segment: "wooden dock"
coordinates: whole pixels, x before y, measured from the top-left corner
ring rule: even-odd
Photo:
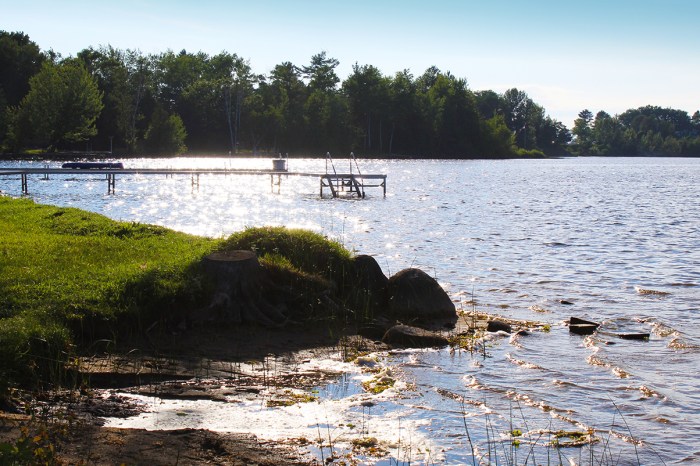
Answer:
[[[319,179],[321,198],[324,194],[324,189],[328,188],[332,197],[350,197],[365,198],[365,188],[381,188],[386,198],[387,174],[370,174],[350,173],[346,174],[328,173],[293,172],[283,169],[275,169],[273,164],[273,169],[236,169],[224,168],[220,169],[212,168],[205,169],[189,168],[98,168],[83,169],[75,168],[52,168],[48,167],[38,168],[0,168],[0,176],[19,176],[21,183],[21,191],[23,195],[29,195],[29,180],[31,176],[40,176],[45,180],[49,180],[53,176],[65,175],[82,176],[104,176],[107,183],[107,194],[114,194],[116,190],[116,182],[117,176],[129,176],[142,175],[155,177],[159,175],[168,177],[179,176],[190,177],[193,189],[198,188],[200,183],[200,176],[213,176],[217,175],[234,176],[240,175],[263,176],[269,176],[272,191],[280,192],[282,178],[297,177],[311,177]]]

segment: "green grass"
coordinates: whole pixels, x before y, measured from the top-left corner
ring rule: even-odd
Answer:
[[[249,228],[243,231],[232,235],[224,241],[223,248],[228,249],[242,249],[255,251],[261,259],[265,259],[269,263],[288,268],[292,268],[310,274],[321,276],[340,283],[351,260],[351,254],[339,243],[314,232],[300,229],[289,229],[282,227],[261,227],[257,228]]]
[[[197,265],[202,257],[219,245],[220,241],[183,234],[155,226],[113,221],[103,216],[76,209],[39,205],[29,200],[0,198],[0,375],[0,379],[23,380],[31,372],[45,377],[45,361],[59,361],[66,358],[72,343],[87,344],[97,338],[114,335],[118,332],[137,332],[154,322],[203,299],[205,288],[197,273]]]
[[[338,290],[352,255],[339,244],[313,232],[280,228],[250,228],[222,240],[194,236],[151,225],[113,221],[104,216],[77,209],[40,205],[29,200],[0,197],[0,393],[16,383],[41,385],[61,383],[61,367],[71,356],[87,349],[97,340],[108,339],[112,347],[119,347],[119,343],[141,335],[155,323],[176,323],[186,314],[208,304],[213,286],[200,269],[201,258],[215,250],[249,249],[256,251],[271,280],[292,290],[298,306],[317,312],[310,303],[321,290],[332,288]]]
[[[352,254],[339,243],[314,232],[301,229],[289,229],[282,227],[253,227],[233,234],[222,242],[221,248],[228,250],[242,249],[255,251],[268,277],[276,286],[264,292],[272,301],[285,302],[294,321],[321,318],[329,325],[339,324],[348,315],[341,315],[336,311],[345,309],[343,305],[329,306],[319,297],[332,295],[334,303],[339,304],[346,300],[347,271],[352,270]],[[274,288],[283,291],[279,295]]]

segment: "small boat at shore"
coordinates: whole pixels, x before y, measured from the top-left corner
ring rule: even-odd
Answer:
[[[124,169],[123,163],[119,162],[68,162],[63,164],[62,163],[62,168],[73,169]]]

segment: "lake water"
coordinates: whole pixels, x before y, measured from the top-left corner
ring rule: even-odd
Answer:
[[[504,161],[360,161],[362,172],[388,174],[388,191],[385,199],[379,189],[368,189],[366,200],[320,199],[317,178],[283,178],[279,195],[271,192],[268,176],[201,176],[199,188],[193,188],[189,177],[116,177],[116,194],[108,195],[104,177],[54,176],[50,181],[29,177],[29,193],[37,202],[84,208],[116,219],[157,224],[200,235],[221,236],[248,226],[277,225],[310,228],[341,241],[347,248],[376,257],[387,276],[407,267],[419,267],[436,277],[461,309],[475,309],[509,317],[547,322],[552,330],[516,338],[494,335],[482,351],[475,353],[445,349],[397,352],[382,359],[407,388],[398,395],[378,398],[370,413],[351,402],[358,394],[356,381],[342,390],[321,386],[329,404],[323,408],[328,425],[354,413],[376,431],[411,435],[413,463],[473,464],[472,450],[495,463],[495,456],[523,464],[700,464],[700,318],[700,159],[616,158]],[[180,158],[129,160],[126,167],[200,167],[270,168],[270,159]],[[552,431],[583,431],[593,428],[601,442],[586,448],[551,449]],[[589,338],[570,334],[564,323],[571,315],[602,322],[601,332]],[[325,172],[324,160],[289,160],[290,171]],[[9,195],[20,195],[19,177],[0,177],[0,190]],[[650,332],[650,341],[623,340],[612,335],[617,332]],[[514,448],[508,433],[516,429],[523,432],[521,446]],[[383,464],[406,461],[405,449]],[[0,162],[0,167],[32,165],[28,162]],[[349,368],[347,381],[360,377]]]

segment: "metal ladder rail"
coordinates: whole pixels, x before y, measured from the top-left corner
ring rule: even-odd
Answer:
[[[364,180],[361,173],[357,159],[353,151],[350,154],[351,159],[350,160],[350,173],[352,177],[353,182],[355,183],[355,187],[357,191],[358,196],[363,198],[365,197],[364,186]],[[358,174],[361,181],[358,182],[356,178],[352,174],[352,165],[354,161],[354,163]]]
[[[336,185],[335,189],[337,190],[333,192],[335,198],[337,195],[337,191],[344,190],[344,188],[342,185],[342,180],[337,176],[337,172],[332,158],[330,152],[326,152],[326,173],[328,176],[328,162],[330,161],[334,176],[331,180],[331,177],[328,177],[329,185],[332,185],[332,179],[335,179]]]
[[[338,193],[336,189],[333,184],[333,179],[337,179],[338,178],[330,175],[331,174],[327,174],[322,177],[321,178],[321,197],[323,194],[323,189],[324,187],[328,187],[330,190],[333,198],[337,198],[338,197]],[[324,178],[328,183],[327,185],[324,182]]]
[[[352,183],[351,190],[352,191],[353,187],[356,193],[359,198],[364,198],[365,196],[364,190],[364,186],[363,182],[358,181],[358,178],[354,175],[350,175],[350,182]]]

